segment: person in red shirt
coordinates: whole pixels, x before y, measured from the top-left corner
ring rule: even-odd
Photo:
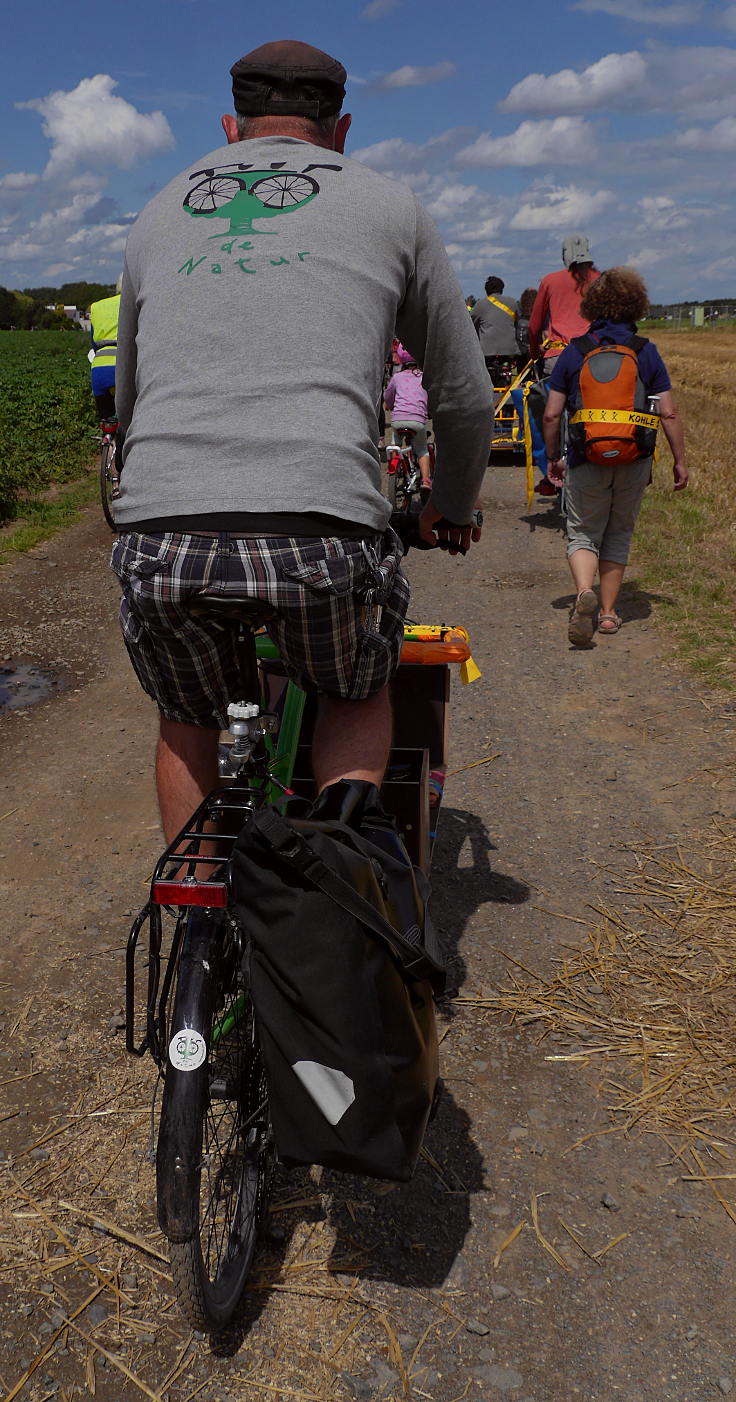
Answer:
[[[529,345],[532,356],[544,355],[544,374],[549,374],[565,346],[575,337],[585,334],[589,323],[580,315],[580,302],[588,286],[601,275],[591,259],[588,238],[580,234],[570,234],[562,242],[562,257],[565,268],[542,277],[529,321]]]
[[[565,268],[542,277],[535,299],[528,325],[529,354],[534,358],[544,356],[544,375],[549,377],[561,353],[572,339],[587,332],[589,323],[580,313],[580,304],[585,291],[601,275],[591,259],[588,236],[574,233],[566,236],[562,244],[562,258]],[[536,493],[542,496],[556,496],[556,488],[545,475],[536,486]]]

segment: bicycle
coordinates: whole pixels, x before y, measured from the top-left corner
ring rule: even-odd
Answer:
[[[413,445],[416,429],[397,426],[393,432],[399,435],[399,443],[386,446],[387,460],[388,498],[394,511],[404,512],[412,510],[413,499],[418,497],[421,486],[421,472]]]
[[[100,447],[99,484],[102,509],[107,523],[112,530],[117,530],[112,511],[112,504],[120,494],[119,475],[116,463],[116,436],[118,425],[115,419],[101,420],[99,435],[92,435]]]
[[[248,980],[248,932],[238,924],[230,904],[227,863],[238,835],[250,814],[265,804],[281,804],[296,796],[308,797],[311,786],[306,763],[313,703],[286,677],[274,645],[260,627],[264,616],[247,603],[230,601],[219,611],[241,631],[243,685],[261,700],[230,704],[230,741],[220,746],[220,781],[155,865],[149,899],[132,925],[126,955],[126,1048],[136,1057],[151,1053],[163,1084],[156,1164],[158,1221],[169,1245],[173,1281],[181,1310],[191,1326],[217,1337],[237,1322],[266,1207],[276,1156],[269,1115],[268,1094]],[[471,668],[469,638],[462,628],[406,626],[401,665],[394,684],[395,744],[382,793],[386,810],[395,817],[413,862],[428,871],[436,833],[446,762],[446,712],[451,662]],[[136,1037],[136,965],[142,933],[147,926],[148,963],[144,1034]]]

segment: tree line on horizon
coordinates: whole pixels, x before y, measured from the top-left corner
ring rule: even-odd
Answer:
[[[60,306],[75,306],[82,311],[88,309],[91,303],[115,294],[115,283],[104,284],[82,281],[64,284],[60,287],[40,287],[17,290],[0,287],[0,329],[47,329],[74,330],[75,324],[61,312],[55,309]]]

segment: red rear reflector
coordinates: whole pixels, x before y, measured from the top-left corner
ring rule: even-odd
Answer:
[[[222,883],[215,883],[159,880],[153,884],[153,899],[157,904],[209,907],[226,907],[228,903],[228,893],[226,885]]]

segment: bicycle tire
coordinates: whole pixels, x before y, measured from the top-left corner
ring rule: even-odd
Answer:
[[[172,1277],[180,1309],[190,1326],[211,1335],[223,1334],[239,1320],[266,1202],[273,1157],[265,1077],[259,1052],[254,1017],[234,937],[226,922],[209,912],[193,910],[187,915],[170,1025],[169,1051],[164,1083],[157,1155],[157,1192],[159,1223],[169,1241]],[[174,1049],[183,1033],[195,1052],[191,1057],[193,1069],[180,1069],[181,1057]]]
[[[405,463],[402,458],[395,472],[389,479],[389,501],[394,511],[405,512],[410,509],[410,495],[407,490],[407,479]]]
[[[101,502],[103,513],[107,523],[112,530],[117,529],[111,507],[114,498],[117,481],[113,479],[112,473],[115,465],[115,443],[111,441],[103,441],[101,448],[99,473]]]

